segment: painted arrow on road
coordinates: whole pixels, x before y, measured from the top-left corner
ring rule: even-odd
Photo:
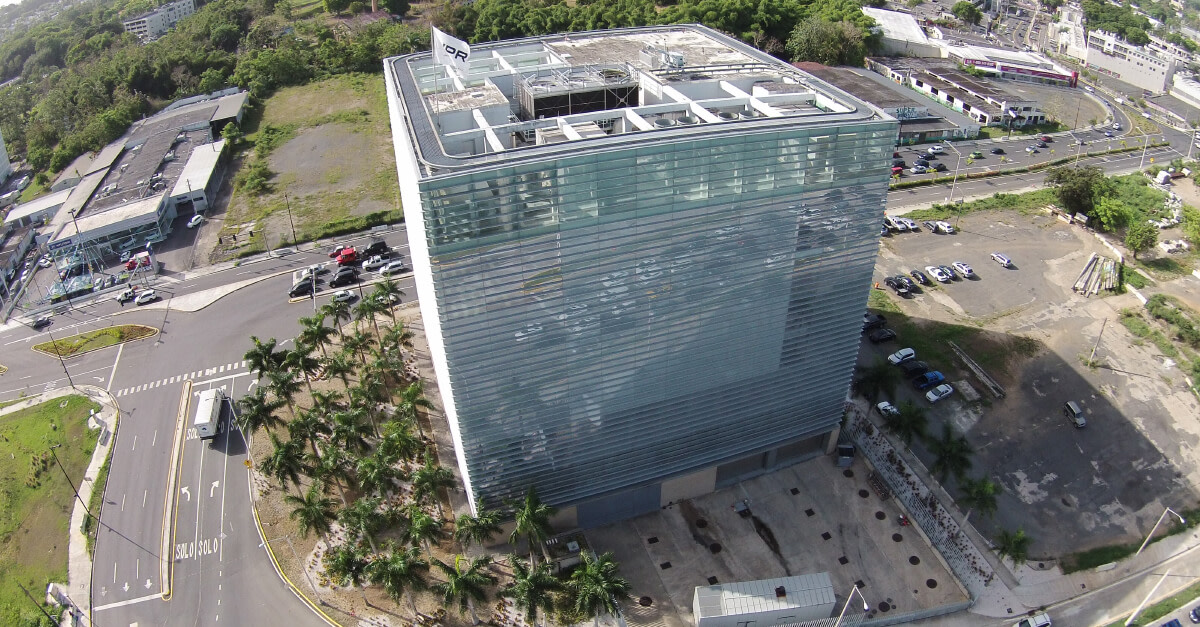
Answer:
[[[128,582],[125,582],[124,586],[123,584],[123,590],[126,592],[128,592],[130,588],[130,586]]]
[[[144,586],[147,590],[151,588],[152,586],[151,580],[148,578],[145,583]]]
[[[190,503],[190,491],[188,487],[185,486],[181,488],[181,492],[187,496],[187,499]]]
[[[216,480],[212,482],[210,489],[210,497],[211,499],[214,495],[215,490],[219,485],[219,480]]]

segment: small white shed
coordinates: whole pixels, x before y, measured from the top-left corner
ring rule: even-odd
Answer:
[[[761,580],[729,583],[695,588],[693,607],[697,627],[735,627],[748,624],[758,627],[769,627],[830,617],[834,611],[836,600],[829,572]]]

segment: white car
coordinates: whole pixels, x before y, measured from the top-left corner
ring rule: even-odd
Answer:
[[[382,257],[383,256],[373,256],[363,263],[362,268],[368,271],[374,271],[388,264],[390,260]]]
[[[187,223],[187,228],[191,229],[196,227],[201,224],[204,220],[204,216],[199,214],[195,214]]]
[[[50,268],[53,264],[52,259],[48,256],[44,256],[39,258],[37,262],[37,266],[44,268]]]
[[[1002,253],[995,252],[991,254],[991,259],[997,262],[1003,267],[1008,268],[1012,266],[1012,260]]]
[[[532,335],[541,332],[543,328],[541,324],[537,322],[533,322],[528,324],[524,329],[515,333],[514,336],[518,342],[519,342]]]
[[[915,165],[910,168],[910,172],[913,174],[922,174],[927,172],[928,170],[925,166]]]
[[[888,360],[891,364],[896,365],[916,358],[915,349],[909,348],[904,348],[888,356]]]
[[[158,296],[154,290],[145,290],[138,294],[134,300],[136,305],[143,305],[158,300]]]
[[[949,396],[953,393],[953,388],[948,384],[940,384],[926,393],[926,398],[931,403],[935,403]]]
[[[919,232],[919,227],[916,221],[910,219],[905,217],[897,217],[892,219],[897,225],[899,227],[905,228],[910,231],[915,232]]]
[[[954,234],[955,232],[954,226],[945,221],[936,221],[935,224],[938,231],[945,234]]]
[[[26,175],[17,180],[15,187],[19,190],[25,190],[29,185],[31,180],[29,175]]]
[[[971,278],[974,276],[973,269],[966,263],[960,261],[956,261],[951,264],[954,269],[960,273],[961,273],[964,278]]]
[[[926,273],[931,276],[936,280],[943,283],[951,283],[952,278],[938,266],[927,266],[925,269]]]
[[[382,275],[389,275],[408,270],[402,261],[396,260],[398,261],[392,261],[379,268],[378,273]]]
[[[876,405],[876,408],[883,417],[899,415],[899,411],[894,405],[887,401],[882,401]]]
[[[1112,125],[1112,129],[1117,131],[1121,130],[1121,126],[1118,122],[1114,122]]]
[[[934,144],[928,148],[929,153],[939,154],[944,152],[944,148],[939,144]]]
[[[356,295],[350,290],[339,290],[332,295],[332,302],[349,302],[355,299]]]

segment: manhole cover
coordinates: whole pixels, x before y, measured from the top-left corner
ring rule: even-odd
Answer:
[[[891,609],[891,605],[887,602],[880,602],[877,609],[881,612],[887,612]]]
[[[845,477],[850,478],[854,477],[854,473],[852,469],[847,469],[843,471],[844,478]]]
[[[870,494],[869,491],[865,490],[866,489],[863,489],[859,490],[858,495],[863,498],[868,498]]]
[[[886,516],[885,512],[881,511],[877,511],[876,513],[875,511],[875,518],[878,520],[885,520]]]
[[[702,518],[696,520],[695,525],[698,528],[706,528],[707,526],[707,520]]]
[[[909,561],[910,564],[916,566],[914,565],[919,565],[921,561],[919,557],[914,555],[915,556],[910,556]]]
[[[931,589],[932,589],[936,588],[938,584],[936,580],[934,579],[928,579],[926,582],[926,586]]]
[[[714,542],[710,544],[708,548],[712,554],[716,554],[720,553],[722,549],[722,544]]]
[[[646,596],[641,596],[638,601],[639,605],[647,607],[651,606],[653,602],[653,598]]]
[[[894,533],[892,536],[893,541],[896,542],[900,542],[903,540],[903,536],[899,533]]]

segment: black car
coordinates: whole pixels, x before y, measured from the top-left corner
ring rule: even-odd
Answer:
[[[292,287],[289,292],[289,297],[298,297],[312,294],[315,286],[312,280],[304,280]]]
[[[908,288],[894,277],[887,277],[884,282],[887,286],[895,291],[899,296],[907,296],[909,292]]]
[[[1044,141],[1039,141],[1037,142],[1036,143],[1037,147],[1042,148],[1048,148],[1048,144]]]
[[[388,251],[388,244],[383,240],[374,240],[359,254],[364,258],[368,258],[372,256],[382,254]]]
[[[1194,623],[1200,623],[1200,605],[1190,611],[1189,616],[1190,620]]]
[[[894,330],[883,328],[874,331],[869,334],[868,338],[871,342],[876,344],[894,340],[897,336]]]
[[[953,267],[945,265],[939,265],[938,267],[949,276],[954,280],[961,279],[961,276]]]
[[[353,284],[358,282],[358,277],[356,273],[346,273],[342,274],[339,274],[329,281],[330,287],[339,287]]]
[[[947,171],[947,166],[943,163],[938,162],[940,163],[935,164],[932,166],[934,170],[941,172]]]
[[[911,291],[915,291],[917,288],[917,286],[913,280],[902,274],[893,277],[898,281],[902,283]]]
[[[357,276],[361,270],[359,268],[354,266],[347,265],[339,267],[336,273],[335,272],[335,277],[345,275],[353,275]]]
[[[915,377],[929,371],[929,366],[927,362],[914,360],[908,360],[899,364],[905,377]]]
[[[990,150],[990,153],[994,155],[1001,155],[1005,154],[1005,153],[1004,149],[1000,148],[994,148]]]
[[[920,159],[915,160],[914,165],[919,166],[925,167],[929,167],[930,163],[925,159],[922,158]]]
[[[34,320],[31,326],[34,329],[40,329],[50,325],[51,323],[51,315],[43,315]]]
[[[901,168],[907,167],[904,159],[892,159],[892,167],[903,167]]]
[[[864,318],[863,331],[866,332],[874,329],[881,328],[886,324],[886,318],[881,315],[873,314],[868,312],[864,314]]]
[[[930,285],[931,283],[930,279],[920,270],[913,270],[910,274],[916,281],[922,285]]]

